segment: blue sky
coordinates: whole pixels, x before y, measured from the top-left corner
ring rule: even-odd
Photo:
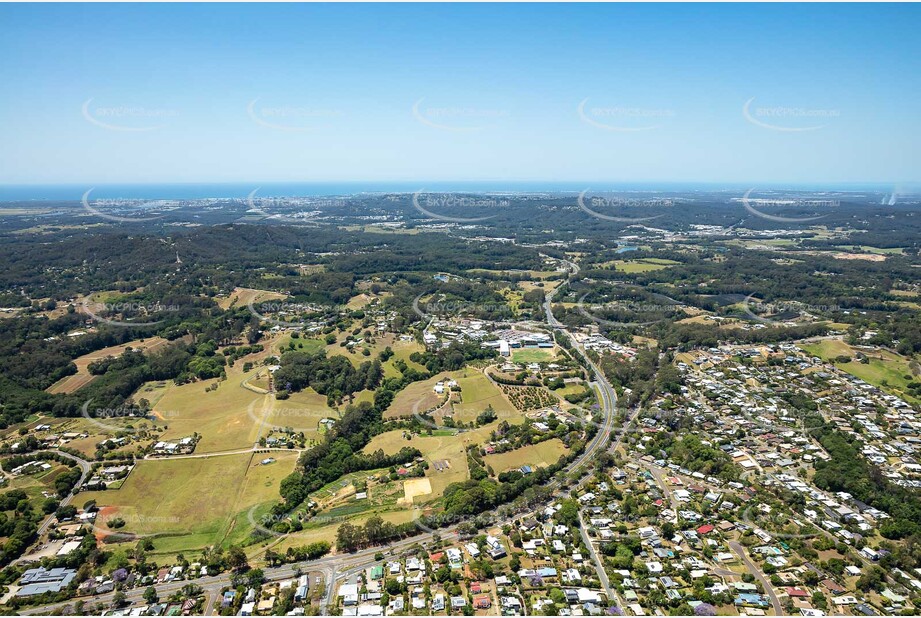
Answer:
[[[531,181],[663,181],[786,183],[909,182],[920,181],[921,5],[526,5],[239,5],[5,5],[1,5],[0,183],[49,183],[502,180]]]

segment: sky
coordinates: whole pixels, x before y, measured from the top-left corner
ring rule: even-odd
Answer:
[[[912,183],[920,180],[921,150],[921,5],[898,5],[446,4],[204,4],[96,5],[0,4],[0,84],[0,184],[403,181],[541,181],[797,183]]]

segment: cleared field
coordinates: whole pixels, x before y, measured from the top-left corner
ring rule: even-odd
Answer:
[[[482,372],[472,369],[467,369],[451,374],[457,381],[461,389],[461,402],[453,404],[453,415],[456,420],[463,422],[471,422],[488,406],[492,406],[499,419],[505,419],[518,415],[518,412],[501,391]]]
[[[424,496],[432,493],[432,488],[430,478],[415,478],[406,480],[403,484],[404,492],[404,502],[407,504],[411,504],[417,496]]]
[[[348,332],[338,334],[336,342],[330,345],[325,345],[327,357],[339,355],[349,359],[352,364],[357,367],[363,362],[375,360],[385,348],[390,347],[394,354],[389,360],[383,363],[385,377],[397,377],[402,374],[393,365],[398,360],[403,360],[409,366],[421,371],[425,371],[425,367],[408,359],[412,353],[418,351],[423,352],[425,347],[415,341],[401,341],[392,333],[385,333],[380,335],[372,336],[374,343],[370,344],[363,342],[349,349],[341,345],[347,338]],[[366,357],[363,352],[366,348],[370,352]]]
[[[149,437],[143,438],[138,442],[118,448],[123,452],[132,452],[142,444],[147,444],[156,436],[162,425],[146,419],[128,418],[113,418],[105,419],[105,427],[81,416],[64,418],[46,417],[30,418],[25,427],[32,434],[35,426],[43,424],[51,425],[51,429],[46,432],[35,433],[38,438],[50,434],[86,434],[85,438],[79,437],[66,441],[65,446],[79,451],[91,459],[96,453],[96,444],[116,434],[122,429],[133,429],[145,436],[150,431]],[[10,444],[21,439],[18,433],[19,425],[2,433],[3,443]]]
[[[426,371],[426,368],[422,365],[413,361],[409,357],[415,352],[422,352],[425,350],[424,346],[415,341],[405,341],[395,340],[390,346],[394,353],[393,357],[383,364],[385,377],[397,377],[401,375],[394,365],[397,360],[402,360],[410,367],[420,371]]]
[[[515,349],[511,351],[511,360],[516,363],[548,362],[552,362],[556,357],[555,349],[545,348],[522,348],[520,349]]]
[[[560,389],[552,391],[555,394],[560,397],[564,397],[567,395],[571,395],[580,394],[588,390],[588,385],[584,383],[577,383],[569,384]]]
[[[301,337],[295,339],[289,334],[280,336],[273,349],[280,354],[293,349],[294,351],[301,351],[309,353],[315,353],[325,348],[325,341],[320,339]],[[291,346],[293,343],[293,348]]]
[[[661,270],[678,263],[673,261],[653,258],[645,258],[647,259],[627,260],[616,260],[610,263],[616,270],[627,273],[637,273]]]
[[[840,340],[826,340],[819,342],[799,346],[809,353],[827,360],[832,360],[838,356],[845,355],[854,358],[850,363],[836,363],[837,368],[891,393],[898,395],[907,401],[919,404],[921,400],[908,394],[906,390],[909,381],[904,376],[912,376],[908,359],[884,350],[857,350]],[[855,359],[858,352],[869,358],[869,364],[863,364]]]
[[[261,455],[244,454],[198,458],[148,460],[140,461],[119,490],[79,493],[76,503],[81,504],[94,499],[100,507],[106,507],[97,524],[103,531],[107,521],[117,516],[127,522],[119,531],[158,536],[154,539],[155,553],[200,549],[207,545],[222,544],[231,532],[236,536],[245,536],[252,527],[247,518],[248,510],[256,505],[277,500],[280,481],[294,469],[296,453],[273,454],[277,461],[268,465],[258,465]]]
[[[252,303],[285,299],[286,295],[273,291],[237,287],[228,297],[217,300],[218,305],[225,310],[231,307],[238,306],[244,306]]]
[[[259,424],[253,419],[253,411],[261,418],[274,402],[273,396],[259,394],[241,387],[243,380],[255,374],[259,369],[254,369],[244,375],[239,362],[227,370],[227,380],[212,379],[178,386],[170,382],[164,385],[164,392],[153,408],[154,412],[168,424],[162,438],[166,440],[181,438],[196,432],[203,436],[196,449],[197,454],[242,448],[253,445],[258,438]],[[217,383],[217,389],[206,393],[206,388]]]
[[[905,248],[882,248],[863,245],[859,246],[851,245],[843,245],[837,248],[852,251],[860,251],[865,253],[882,254],[888,254],[899,255],[904,254]]]
[[[388,296],[393,295],[389,292],[384,291],[378,295],[368,292],[363,292],[351,298],[346,305],[347,308],[352,309],[361,309],[369,304],[374,300],[386,298]]]
[[[77,368],[77,373],[63,378],[46,389],[51,394],[69,394],[91,382],[96,376],[91,375],[88,368],[91,363],[111,356],[118,357],[130,347],[135,350],[149,351],[165,345],[168,341],[160,337],[151,337],[116,346],[113,346],[92,352],[77,358],[73,361]]]
[[[433,389],[436,383],[444,378],[449,374],[441,374],[426,380],[413,383],[397,393],[393,401],[384,414],[385,419],[404,417],[412,416],[417,402],[419,413],[436,405],[442,400],[442,396],[435,393]]]
[[[41,471],[37,473],[6,477],[6,483],[0,487],[3,491],[14,489],[21,489],[27,494],[30,500],[43,500],[46,493],[55,495],[54,482],[56,478],[69,469],[68,466],[52,461],[48,461],[52,466],[50,469]]]
[[[264,422],[264,427],[290,427],[297,431],[303,431],[308,438],[316,439],[319,429],[319,422],[325,418],[339,419],[340,412],[327,406],[327,397],[316,393],[311,387],[303,391],[291,394],[287,400],[273,400],[266,416],[260,416],[260,410],[259,406],[254,407],[255,416]]]
[[[569,451],[559,439],[554,439],[542,442],[536,445],[531,445],[523,447],[504,453],[484,456],[484,460],[487,465],[491,466],[496,473],[519,468],[529,464],[532,468],[545,467],[554,463]]]

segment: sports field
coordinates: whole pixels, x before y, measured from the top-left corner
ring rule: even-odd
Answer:
[[[511,360],[516,363],[551,362],[556,358],[555,350],[551,348],[520,348],[511,351]]]

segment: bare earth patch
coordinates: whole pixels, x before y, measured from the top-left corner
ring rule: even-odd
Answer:
[[[404,480],[404,495],[403,502],[406,504],[412,504],[415,497],[431,494],[432,490],[430,479],[425,477]]]

